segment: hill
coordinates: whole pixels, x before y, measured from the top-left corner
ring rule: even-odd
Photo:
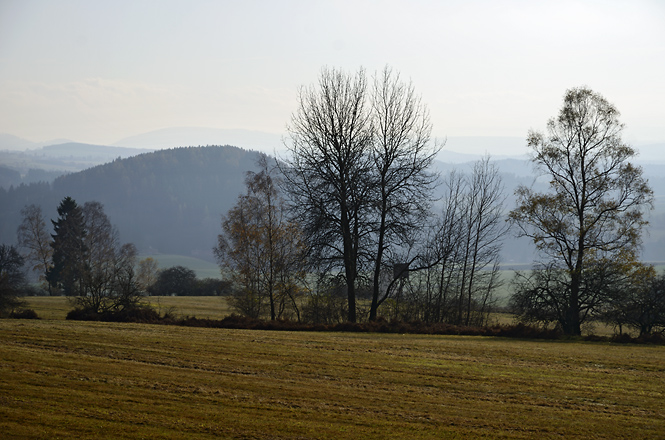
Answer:
[[[64,196],[71,196],[80,204],[94,200],[102,203],[113,224],[117,226],[123,242],[134,242],[141,252],[178,254],[211,259],[213,247],[220,227],[220,216],[228,211],[244,187],[244,173],[253,168],[258,153],[229,146],[193,147],[157,151],[114,161],[79,172],[59,177],[52,184],[42,183],[19,186],[8,191],[0,190],[0,205],[6,208],[0,214],[0,242],[11,243],[16,241],[15,232],[20,220],[20,210],[24,205],[34,203],[41,206],[46,218],[55,218],[57,205]]]

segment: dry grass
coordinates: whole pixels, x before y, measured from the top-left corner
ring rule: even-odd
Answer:
[[[665,430],[665,349],[661,347],[585,343],[524,341],[495,338],[410,335],[271,332],[57,321],[23,321],[5,320],[0,325],[0,430],[6,438],[149,438],[188,439],[221,438],[264,439],[452,438],[461,439],[494,438],[617,438],[636,439],[661,438]]]
[[[195,316],[202,319],[222,319],[232,313],[226,298],[222,297],[209,296],[191,297],[186,296],[176,297],[167,296],[165,297],[146,297],[145,302],[151,305],[162,314],[169,310],[177,316],[181,317],[190,316]],[[25,297],[26,307],[35,310],[40,318],[50,320],[64,320],[67,314],[73,307],[70,301],[65,297]]]

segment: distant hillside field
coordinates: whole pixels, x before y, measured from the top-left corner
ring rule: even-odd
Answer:
[[[154,259],[158,264],[159,269],[166,269],[175,266],[183,266],[195,271],[198,279],[211,278],[222,278],[219,266],[215,263],[205,260],[197,258],[179,255],[174,255],[155,254],[151,255],[141,255],[140,259],[149,257]]]

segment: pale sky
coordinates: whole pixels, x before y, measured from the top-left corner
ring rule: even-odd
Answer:
[[[255,130],[283,134],[296,105],[298,86],[315,83],[323,66],[342,68],[352,73],[362,66],[371,74],[388,64],[413,84],[430,111],[435,136],[526,136],[528,129],[544,130],[547,120],[558,113],[566,89],[585,85],[602,94],[619,109],[626,127],[624,139],[637,144],[665,142],[665,0],[533,1],[364,1],[281,1],[0,0],[0,131],[37,142],[60,138],[95,144],[110,144],[126,137],[168,127],[201,127]]]

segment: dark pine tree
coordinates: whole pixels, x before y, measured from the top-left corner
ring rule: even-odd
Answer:
[[[65,196],[57,209],[59,218],[52,222],[54,227],[53,241],[51,245],[53,249],[52,266],[47,273],[47,280],[52,287],[60,288],[65,295],[83,295],[81,281],[86,270],[85,266],[87,249],[85,245],[85,239],[86,233],[83,212],[74,199]]]

